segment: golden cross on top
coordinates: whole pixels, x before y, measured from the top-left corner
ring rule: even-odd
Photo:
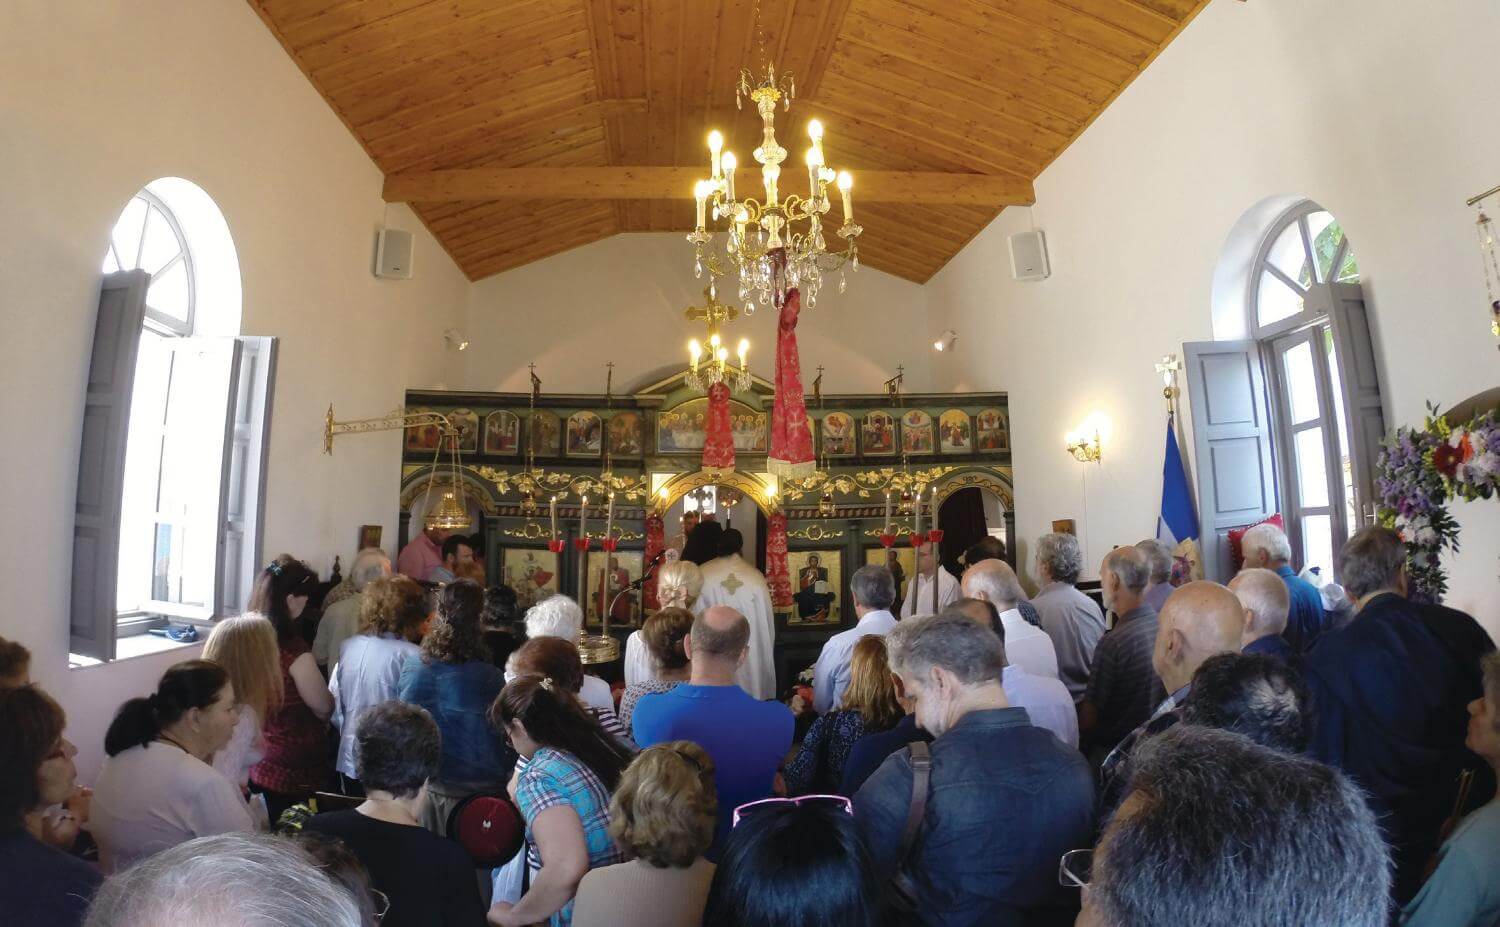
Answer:
[[[1175,354],[1168,354],[1163,356],[1162,360],[1154,365],[1154,369],[1162,376],[1163,384],[1163,396],[1169,407],[1169,412],[1172,411],[1173,401],[1179,392],[1176,382],[1178,371],[1183,370],[1183,364]]]

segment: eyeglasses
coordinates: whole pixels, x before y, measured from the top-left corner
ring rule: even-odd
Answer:
[[[781,804],[799,805],[806,802],[821,801],[832,803],[841,806],[845,813],[852,814],[852,802],[848,797],[836,795],[820,794],[803,796],[795,798],[786,798],[774,797],[750,802],[737,807],[733,812],[732,821],[732,827],[737,826],[748,811],[760,807]]]
[[[1059,884],[1065,887],[1087,889],[1091,881],[1093,849],[1076,849],[1067,852],[1061,857],[1059,867]]]
[[[390,906],[390,901],[388,895],[377,889],[371,889],[371,896],[374,921],[378,924],[382,922],[384,918],[387,914]]]

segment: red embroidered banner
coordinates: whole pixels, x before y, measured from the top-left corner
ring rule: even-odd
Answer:
[[[804,478],[813,474],[815,467],[812,439],[808,421],[801,375],[796,330],[800,309],[800,293],[795,289],[791,289],[780,311],[777,340],[774,401],[767,464],[768,472],[782,478]]]
[[[780,608],[790,607],[793,603],[788,558],[787,520],[783,513],[778,512],[771,515],[768,521],[768,536],[766,544],[766,574],[773,605]]]
[[[646,520],[644,562],[649,565],[655,562],[657,557],[665,549],[664,524],[661,514],[651,513]],[[643,588],[643,608],[654,610],[659,608],[657,596],[657,572],[653,572]]]
[[[736,462],[729,405],[730,391],[728,386],[721,382],[711,385],[708,391],[708,404],[701,466],[703,470],[734,470]]]

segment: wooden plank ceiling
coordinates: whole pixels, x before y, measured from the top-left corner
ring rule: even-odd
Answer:
[[[853,170],[862,262],[906,279],[924,283],[1000,211],[993,206],[860,203],[858,170],[980,173],[1031,182],[1206,4],[1205,0],[689,0],[248,0],[386,175],[466,168],[668,166],[707,168],[706,132],[718,127],[741,160],[741,186],[752,180],[750,151],[760,138],[753,105],[737,112],[733,92],[741,67],[758,67],[765,55],[796,76],[797,96],[789,115],[778,109],[778,137],[799,169],[807,119],[823,120],[828,164]],[[470,279],[479,279],[619,232],[689,230],[694,219],[690,188],[677,198],[650,200],[516,199],[419,203],[413,208]]]

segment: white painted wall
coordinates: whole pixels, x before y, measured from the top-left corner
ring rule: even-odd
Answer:
[[[1211,291],[1216,264],[1230,230],[1243,213],[1271,195],[1310,196],[1338,216],[1356,248],[1374,318],[1390,424],[1419,422],[1427,399],[1449,404],[1495,384],[1500,371],[1466,197],[1500,182],[1500,81],[1494,80],[1492,38],[1500,32],[1500,6],[1485,0],[1454,0],[1417,15],[1405,0],[1215,0],[1090,129],[1037,180],[1037,208],[1007,210],[927,285],[934,324],[961,333],[952,365],[936,370],[937,387],[1010,390],[1020,538],[1033,541],[1054,518],[1078,518],[1094,576],[1108,547],[1153,534],[1159,502],[1164,407],[1152,363],[1186,341],[1212,338]],[[1500,505],[1463,506],[1463,554],[1453,566],[1451,603],[1477,614],[1493,634],[1499,631]],[[1010,280],[1005,237],[1034,223],[1047,231],[1054,276],[1038,284]],[[1077,465],[1063,453],[1063,433],[1094,409],[1114,421],[1101,467]]]
[[[428,385],[442,377],[442,328],[460,321],[469,284],[406,209],[391,209],[390,224],[416,231],[415,280],[394,282],[372,278],[373,237],[382,220],[381,175],[243,0],[90,1],[8,0],[0,8],[0,160],[5,169],[0,230],[0,313],[6,336],[0,343],[0,416],[11,439],[0,443],[0,521],[8,526],[15,548],[0,564],[0,587],[7,590],[0,635],[23,642],[34,652],[33,674],[66,707],[85,782],[101,761],[103,732],[119,701],[150,688],[163,667],[188,654],[183,651],[72,671],[67,670],[68,574],[81,416],[102,258],[111,226],[125,203],[144,183],[166,174],[189,178],[209,192],[225,215],[239,255],[243,284],[243,333],[281,337],[270,453],[265,552],[295,552],[326,572],[335,553],[352,555],[359,524],[384,524],[387,544],[395,544],[399,434],[342,438],[333,459],[321,455],[322,414],[331,401],[342,416],[375,416],[398,406],[408,385]]]
[[[467,315],[466,389],[521,392],[529,389],[527,363],[535,363],[545,392],[603,392],[607,362],[615,361],[615,390],[623,393],[685,368],[689,338],[704,339],[703,323],[688,323],[681,314],[688,305],[702,305],[707,281],[694,278],[692,248],[679,233],[622,234],[482,280],[473,286]],[[850,276],[847,291],[840,295],[833,280],[824,287],[815,306],[800,313],[798,333],[805,388],[810,392],[817,365],[825,366],[824,393],[877,391],[900,363],[906,366],[908,391],[925,390],[930,384],[929,355],[934,334],[925,316],[925,288],[865,266]],[[752,373],[774,380],[777,312],[759,309],[724,328],[732,349],[740,337],[749,337]],[[737,283],[720,292],[722,302],[735,300]]]

